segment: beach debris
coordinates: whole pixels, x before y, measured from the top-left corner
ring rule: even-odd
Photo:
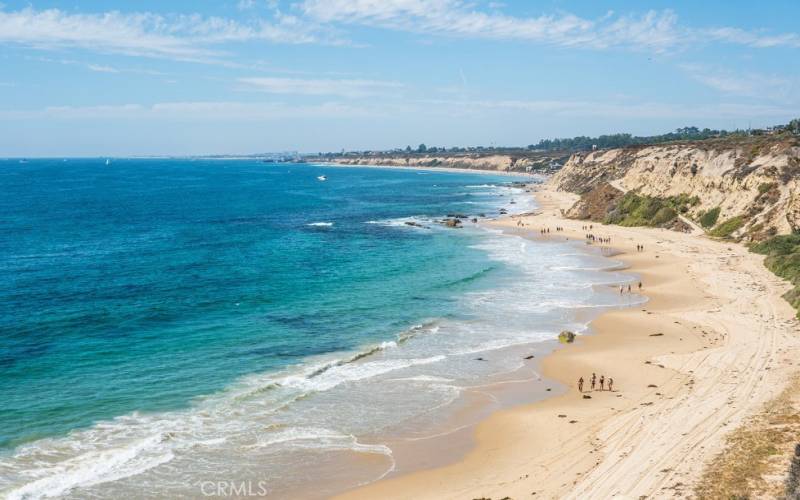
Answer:
[[[657,385],[653,384],[650,384],[646,387],[651,388],[657,388]]]
[[[478,221],[478,219],[477,218],[473,218],[471,219],[472,223],[477,223]]]
[[[568,416],[565,414],[559,414],[558,417],[561,418],[565,418]]]
[[[523,359],[527,360],[532,359],[536,356],[532,355],[528,355],[530,356],[527,356]]]
[[[449,218],[451,219],[444,219],[442,222],[445,226],[449,227],[454,228],[460,227],[461,223],[461,219],[455,219]]]
[[[654,334],[650,334],[649,336],[653,337],[664,336],[664,334],[662,333],[656,333]]]
[[[583,395],[583,399],[591,399],[593,398],[589,395],[585,395],[587,394]]]
[[[576,337],[575,333],[572,332],[567,330],[563,330],[559,335],[558,338],[560,343],[573,343]]]
[[[553,389],[550,388],[546,388],[546,391],[549,392]]]
[[[576,420],[570,420],[569,423],[572,424],[579,422]]]

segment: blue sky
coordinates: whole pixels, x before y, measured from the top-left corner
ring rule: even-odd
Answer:
[[[783,123],[800,115],[800,1],[659,1],[303,0],[140,1],[136,2],[42,1],[0,3],[0,156],[108,156],[163,154],[228,154],[288,150],[308,152],[347,149],[379,149],[423,143],[439,146],[526,145],[544,138],[619,132],[651,135],[687,125],[727,129]]]

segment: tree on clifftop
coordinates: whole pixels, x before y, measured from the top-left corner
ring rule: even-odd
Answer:
[[[424,144],[420,144],[417,149],[417,152],[421,153],[425,153],[427,150],[427,148],[425,144],[423,143]]]

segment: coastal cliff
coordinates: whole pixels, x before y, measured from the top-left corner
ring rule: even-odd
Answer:
[[[415,168],[451,168],[505,172],[529,172],[550,173],[558,170],[570,156],[566,154],[551,153],[523,152],[518,154],[399,154],[348,156],[330,158],[325,160],[336,164],[349,165],[391,166]]]
[[[550,180],[552,188],[582,195],[581,200],[566,213],[570,217],[603,220],[603,214],[611,214],[626,192],[650,199],[671,200],[669,204],[684,222],[697,223],[712,232],[718,230],[718,235],[747,240],[760,240],[779,234],[791,233],[800,229],[800,140],[795,136],[754,136],[607,150],[574,154]]]

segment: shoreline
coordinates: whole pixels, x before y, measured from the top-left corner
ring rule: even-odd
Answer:
[[[612,237],[611,245],[622,253],[614,256],[642,278],[649,301],[641,307],[609,310],[590,323],[592,335],[580,336],[575,344],[556,350],[542,360],[542,375],[570,388],[565,394],[497,411],[474,427],[472,449],[456,463],[387,478],[342,494],[337,498],[426,498],[509,497],[565,498],[655,495],[683,496],[698,479],[706,463],[724,447],[724,437],[781,391],[793,370],[791,358],[800,354],[793,309],[779,297],[788,286],[763,266],[759,258],[740,246],[664,230],[594,225],[593,234]],[[536,236],[539,227],[563,226],[565,230],[548,236],[583,240],[585,221],[563,219],[560,212],[574,199],[572,195],[539,189],[536,193],[541,212],[534,216],[506,217],[490,224],[520,234],[514,224],[521,219]],[[615,378],[615,392],[590,392],[591,400],[580,397],[575,386],[578,375],[588,379],[593,371]],[[645,252],[635,252],[636,243],[645,243]]]

